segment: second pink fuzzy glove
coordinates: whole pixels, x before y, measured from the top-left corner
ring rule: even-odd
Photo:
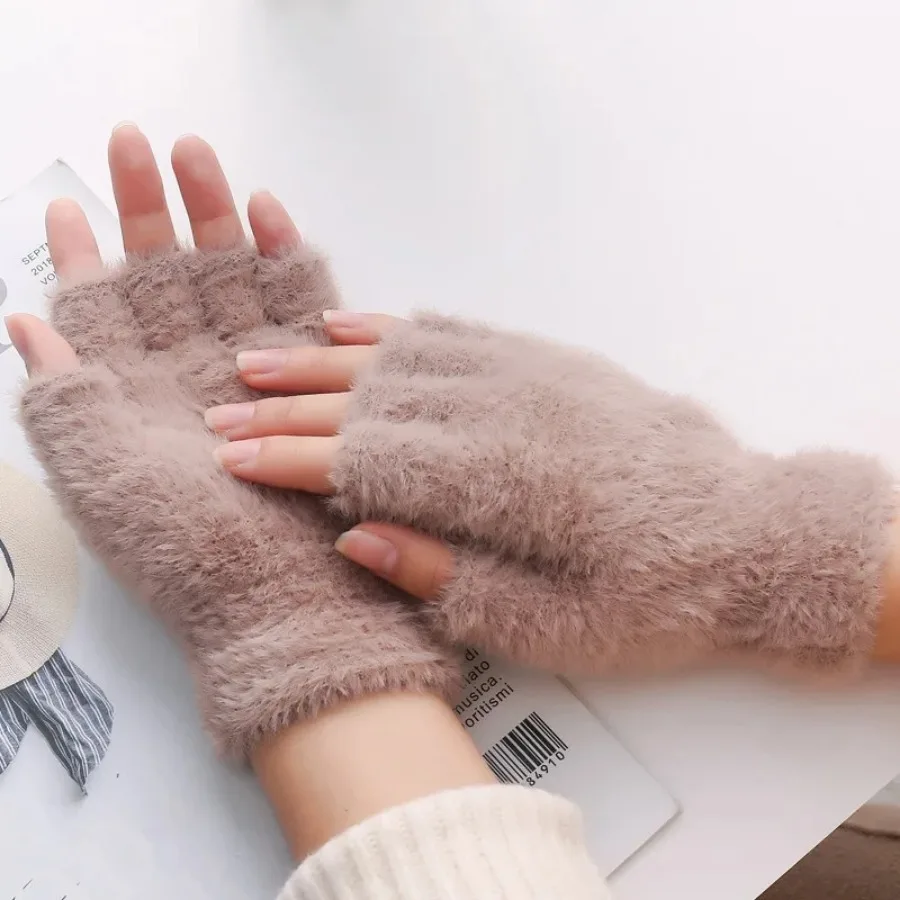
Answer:
[[[234,355],[240,349],[325,343],[320,312],[338,301],[324,262],[305,249],[282,260],[263,259],[250,249],[216,252],[175,251],[126,264],[102,279],[65,290],[55,300],[52,322],[83,362],[79,371],[30,381],[22,400],[22,417],[30,441],[48,471],[52,487],[88,545],[159,613],[188,653],[208,728],[221,750],[240,757],[265,736],[298,719],[313,716],[336,701],[383,690],[423,690],[451,697],[457,680],[454,663],[428,634],[416,610],[393,590],[338,557],[332,545],[340,530],[316,498],[251,486],[223,472],[212,459],[216,441],[204,425],[203,412],[210,404],[248,399],[253,393],[235,377]]]
[[[653,389],[602,357],[532,338],[432,315],[398,325],[377,349],[376,364],[357,382],[335,477],[337,510],[355,520],[382,520],[410,525],[456,543],[454,575],[438,601],[427,605],[437,629],[449,641],[474,644],[519,662],[572,674],[657,665],[716,651],[750,651],[771,659],[823,669],[852,667],[871,650],[888,547],[888,525],[895,512],[892,479],[875,460],[834,452],[803,453],[781,458],[745,450],[697,403]]]

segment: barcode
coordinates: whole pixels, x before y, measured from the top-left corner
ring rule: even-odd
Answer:
[[[482,755],[499,781],[512,784],[522,782],[538,769],[543,769],[549,761],[555,766],[557,761],[562,761],[568,746],[542,718],[538,713],[533,712]]]

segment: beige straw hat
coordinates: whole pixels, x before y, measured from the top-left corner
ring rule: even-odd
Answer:
[[[20,472],[0,462],[0,690],[27,678],[43,665],[59,647],[73,620],[78,595],[77,553],[74,536],[50,495],[43,489]]]

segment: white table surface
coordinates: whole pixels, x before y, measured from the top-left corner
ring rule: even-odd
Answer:
[[[774,451],[825,443],[880,453],[894,466],[900,461],[900,163],[900,11],[892,1],[787,0],[666,2],[647,0],[460,0],[443,4],[419,0],[35,0],[0,5],[0,195],[8,192],[60,155],[109,202],[104,143],[118,119],[137,120],[162,152],[183,131],[197,131],[216,145],[239,198],[262,186],[281,196],[309,234],[330,249],[349,301],[358,308],[402,312],[420,303],[532,329],[602,349],[651,381],[707,399],[748,442]],[[685,806],[684,815],[618,874],[615,894],[624,900],[750,900],[900,770],[900,681],[885,674],[853,690],[809,692],[753,676],[706,674],[651,683],[583,684],[582,695]]]

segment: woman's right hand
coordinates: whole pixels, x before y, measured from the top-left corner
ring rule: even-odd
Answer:
[[[385,523],[369,522],[358,525],[341,535],[335,547],[344,556],[420,600],[435,603],[440,601],[441,591],[452,579],[455,552],[450,544],[407,527]],[[900,529],[894,525],[890,555],[881,592],[881,612],[877,619],[874,642],[871,653],[873,660],[893,664],[900,663]]]
[[[739,650],[818,669],[853,668],[874,651],[884,656],[884,640],[875,633],[892,605],[882,602],[895,502],[891,476],[874,461],[839,453],[800,454],[781,459],[744,450],[699,404],[652,389],[603,358],[535,339],[438,317],[412,321],[338,313],[327,318],[333,348],[267,350],[237,359],[241,377],[252,386],[296,395],[207,411],[207,422],[232,442],[218,451],[220,463],[238,478],[333,495],[336,507],[352,519],[394,524],[362,524],[340,540],[340,551],[415,594],[433,598],[426,608],[436,629],[447,641],[474,644],[520,663],[572,674],[673,664],[718,650]]]

